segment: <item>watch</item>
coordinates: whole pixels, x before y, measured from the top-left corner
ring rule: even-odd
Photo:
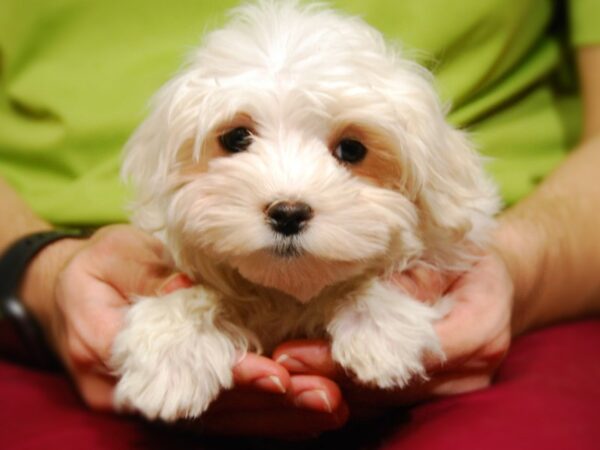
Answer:
[[[83,238],[89,236],[89,232],[82,230],[54,230],[34,233],[20,238],[10,246],[0,258],[0,314],[1,318],[0,327],[0,352],[29,365],[49,370],[59,367],[58,362],[47,344],[41,327],[19,298],[18,291],[24,274],[30,261],[47,245],[64,238]]]

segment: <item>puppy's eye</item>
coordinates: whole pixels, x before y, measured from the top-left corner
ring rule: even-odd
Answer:
[[[225,133],[219,137],[219,141],[223,149],[231,153],[238,153],[247,150],[252,141],[252,135],[249,129],[242,127],[237,127]]]
[[[357,163],[363,160],[367,154],[367,150],[365,146],[360,142],[356,140],[350,139],[342,139],[339,143],[335,149],[334,152],[335,157],[341,161],[346,162],[352,164]]]

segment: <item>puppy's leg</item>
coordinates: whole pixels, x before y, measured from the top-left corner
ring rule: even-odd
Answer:
[[[390,286],[375,280],[368,288],[351,298],[345,299],[327,329],[332,338],[332,357],[343,367],[351,371],[359,381],[365,384],[382,388],[402,387],[406,385],[410,379],[416,376],[426,377],[422,361],[425,354],[432,354],[443,358],[438,339],[433,328],[433,322],[442,315],[435,309],[418,301]]]
[[[232,368],[240,351],[246,351],[247,342],[241,330],[219,318],[217,294],[200,287],[176,291],[168,296],[157,298],[140,298],[127,314],[125,326],[115,340],[111,362],[116,374],[120,377],[115,392],[115,404],[117,408],[135,410],[150,419],[158,418],[168,421],[199,416],[217,396],[221,390],[232,386]]]

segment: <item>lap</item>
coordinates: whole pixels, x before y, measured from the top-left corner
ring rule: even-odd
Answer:
[[[477,449],[576,448],[582,450],[596,448],[600,438],[598,407],[600,403],[600,386],[596,381],[600,375],[600,320],[590,320],[557,326],[529,334],[516,340],[492,387],[483,391],[441,399],[417,406],[396,416],[365,425],[349,424],[345,429],[323,436],[319,441],[298,445],[303,448],[375,448],[386,450],[405,448],[430,450],[452,448]],[[180,433],[149,426],[137,420],[92,412],[86,409],[63,374],[38,372],[0,360],[0,447],[7,449],[76,448],[84,450],[149,448],[199,448],[199,441]],[[205,448],[244,448],[241,442],[213,442]],[[264,442],[259,445],[244,441],[249,447],[260,448]]]

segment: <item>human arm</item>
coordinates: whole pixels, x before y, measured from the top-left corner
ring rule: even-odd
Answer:
[[[0,221],[0,254],[4,253],[11,243],[24,235],[36,232],[49,230],[52,228],[50,224],[40,218],[29,208],[12,188],[0,176],[0,197],[2,200],[2,206],[5,213],[4,217],[11,220],[4,220]]]
[[[584,110],[583,132],[580,144],[570,154],[563,164],[542,183],[537,190],[502,216],[498,247],[509,268],[515,284],[515,311],[513,315],[513,335],[551,323],[600,313],[600,216],[597,209],[600,204],[600,186],[597,173],[600,161],[600,46],[582,47],[578,54],[578,63]]]

